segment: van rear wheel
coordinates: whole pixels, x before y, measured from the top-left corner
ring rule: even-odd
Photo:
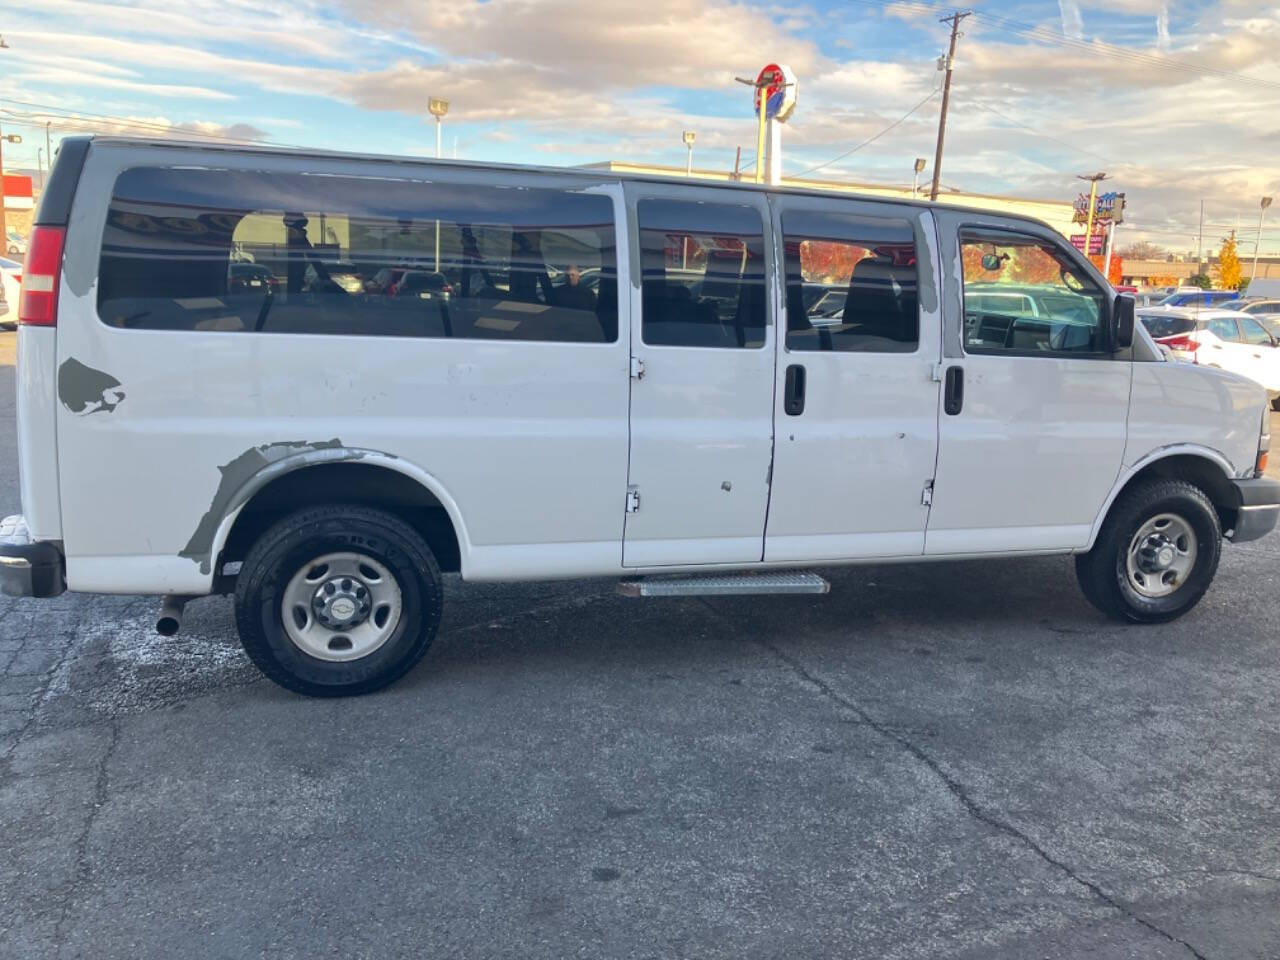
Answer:
[[[1167,622],[1181,616],[1196,605],[1210,586],[1220,560],[1222,532],[1216,511],[1203,490],[1183,480],[1151,480],[1121,494],[1105,521],[1092,551],[1076,557],[1077,576],[1084,594],[1096,608],[1111,616],[1141,623]]]
[[[431,549],[413,529],[391,514],[367,507],[332,505],[301,510],[281,520],[263,534],[245,557],[235,590],[237,628],[246,653],[267,677],[285,688],[311,696],[341,696],[368,693],[394,682],[418,662],[431,644],[439,627],[442,605],[441,576]]]

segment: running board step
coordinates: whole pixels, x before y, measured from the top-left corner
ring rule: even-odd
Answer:
[[[829,582],[812,571],[788,571],[712,575],[712,574],[657,578],[633,578],[619,581],[618,591],[622,596],[639,597],[677,597],[788,594],[827,594],[831,588]]]

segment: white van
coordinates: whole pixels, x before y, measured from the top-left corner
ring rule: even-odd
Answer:
[[[441,571],[474,581],[613,576],[636,595],[826,591],[811,565],[1073,553],[1086,596],[1106,613],[1140,622],[1166,621],[1194,607],[1213,579],[1223,539],[1252,540],[1273,529],[1280,509],[1280,483],[1262,477],[1269,441],[1263,389],[1227,372],[1164,361],[1133,311],[1057,233],[1040,222],[955,207],[605,174],[112,139],[65,140],[36,218],[19,313],[19,434],[24,517],[9,518],[0,537],[0,578],[7,593],[45,597],[69,590],[166,596],[159,627],[177,630],[185,597],[232,591],[245,650],[272,680],[306,694],[369,692],[399,677],[423,655],[441,620]],[[419,290],[395,295],[375,276],[406,267],[431,277]]]

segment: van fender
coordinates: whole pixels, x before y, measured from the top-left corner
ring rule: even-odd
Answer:
[[[382,451],[347,446],[335,439],[329,441],[272,443],[252,448],[219,468],[222,478],[211,503],[188,543],[178,555],[198,563],[202,573],[210,574],[213,561],[220,553],[240,512],[253,496],[272,481],[286,474],[317,464],[360,461],[398,472],[416,481],[431,493],[446,510],[457,536],[462,570],[466,572],[470,561],[470,540],[457,503],[438,479],[412,462]]]
[[[1173,456],[1186,455],[1196,456],[1216,464],[1222,470],[1226,480],[1233,480],[1236,475],[1233,465],[1220,451],[1202,445],[1189,443],[1180,443],[1158,448],[1150,452],[1122,471],[1096,517],[1087,542],[1081,552],[1091,550],[1114,501],[1130,482],[1134,476],[1154,463]]]

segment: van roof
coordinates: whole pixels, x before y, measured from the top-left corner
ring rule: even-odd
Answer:
[[[575,177],[605,183],[625,181],[667,184],[680,183],[701,188],[822,197],[891,205],[996,215],[1052,228],[1044,221],[1028,215],[985,209],[981,207],[907,198],[888,197],[810,187],[774,186],[745,181],[697,180],[688,183],[683,177],[620,171],[607,171],[583,167],[562,167],[429,158],[397,155],[259,145],[208,143],[177,139],[97,135],[81,138],[66,138],[112,147],[164,148],[194,152],[315,158],[348,161],[392,163],[424,168],[437,167],[519,173],[540,173],[562,177]]]

